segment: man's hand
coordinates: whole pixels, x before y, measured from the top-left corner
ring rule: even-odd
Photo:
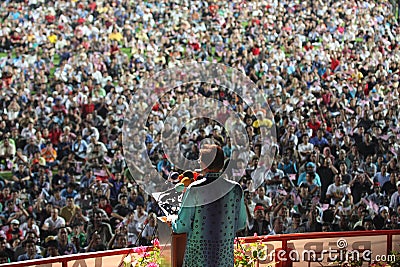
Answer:
[[[116,227],[115,233],[116,235],[121,233],[121,230],[119,226],[117,229]]]

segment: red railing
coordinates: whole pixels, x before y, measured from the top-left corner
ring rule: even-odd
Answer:
[[[241,238],[247,243],[252,243],[262,241],[262,242],[275,241],[282,241],[282,247],[285,248],[285,244],[289,241],[296,240],[313,239],[330,238],[357,237],[368,236],[379,236],[383,235],[387,237],[386,246],[386,252],[389,253],[392,249],[393,235],[400,235],[400,230],[376,230],[372,231],[359,231],[337,232],[320,232],[310,233],[290,234],[272,235],[267,236],[245,237]]]
[[[286,234],[270,236],[245,237],[241,239],[246,243],[262,242],[266,244],[273,243],[278,244],[280,249],[286,250],[289,248],[304,249],[304,244],[321,244],[326,247],[330,239],[346,238],[350,240],[349,245],[356,244],[357,246],[365,244],[369,245],[372,249],[388,255],[393,250],[400,251],[400,230],[379,230],[375,231],[332,232],[295,234]],[[51,258],[4,264],[0,265],[1,267],[8,266],[18,267],[39,266],[65,267],[74,266],[101,267],[117,266],[128,253],[132,253],[132,249],[122,249],[100,252],[75,254]],[[177,262],[181,262],[183,255],[183,250],[174,249],[174,238],[172,238],[172,246],[168,245],[161,248],[163,251],[163,256],[167,256],[167,259],[173,259],[171,266],[176,267],[180,267]],[[297,263],[296,266],[305,266],[310,263]]]
[[[129,254],[134,254],[132,248],[128,248],[126,249],[121,249],[105,251],[86,253],[82,253],[55,257],[33,260],[25,261],[9,263],[4,264],[0,264],[1,267],[9,266],[18,267],[39,266],[43,265],[49,267],[55,264],[62,267],[72,266],[72,264],[68,266],[68,263],[77,263],[81,260],[80,264],[75,264],[77,266],[85,266],[89,267],[93,266],[89,264],[85,260],[92,259],[95,264],[93,267],[105,267],[112,266],[118,267],[126,256]],[[113,264],[110,266],[108,262],[102,263],[104,262],[95,259],[104,259],[108,258],[109,256]],[[148,251],[152,249],[152,247],[145,247]],[[165,250],[169,253],[169,248]],[[81,264],[83,261],[85,261],[85,264]],[[119,259],[119,262],[114,260]]]

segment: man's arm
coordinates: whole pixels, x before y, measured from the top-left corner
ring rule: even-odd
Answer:
[[[115,208],[111,214],[111,216],[120,220],[123,220],[124,218],[124,217],[118,214],[116,209]]]
[[[389,207],[394,209],[395,208],[396,200],[398,197],[399,196],[397,192],[395,192],[391,197]]]
[[[332,189],[332,186],[331,185],[329,186],[328,187],[326,194],[326,198],[329,199],[332,197],[332,191],[331,193]]]
[[[178,233],[185,233],[190,232],[190,231],[192,227],[192,223],[194,215],[195,209],[194,207],[187,207],[186,204],[190,195],[190,186],[184,195],[184,198],[182,202],[181,208],[178,213],[178,217],[176,221],[172,222],[172,228],[173,232]]]

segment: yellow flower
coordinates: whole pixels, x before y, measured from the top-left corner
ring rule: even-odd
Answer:
[[[131,255],[127,255],[124,259],[124,267],[130,267],[132,263],[131,262],[132,260]]]

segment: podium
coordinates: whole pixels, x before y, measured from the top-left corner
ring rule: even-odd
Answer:
[[[171,228],[163,220],[159,219],[158,221],[159,237],[160,244],[169,244],[170,242],[171,254],[171,266],[174,267],[182,267],[183,263],[184,255],[186,247],[187,234],[177,234],[173,233]]]
[[[177,234],[173,233],[172,236],[171,251],[171,255],[172,267],[181,267],[183,264],[184,255],[186,247],[187,238],[187,234]]]

